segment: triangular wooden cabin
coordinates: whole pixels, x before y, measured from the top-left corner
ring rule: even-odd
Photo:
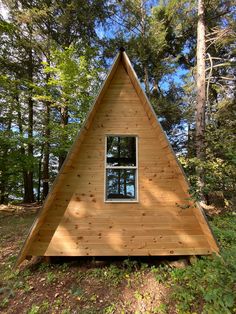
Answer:
[[[85,123],[74,143],[64,163],[42,208],[31,229],[18,258],[18,265],[28,256],[132,256],[195,255],[210,254],[218,251],[218,247],[205,217],[200,208],[190,200],[189,187],[185,176],[146,96],[141,87],[137,77],[125,52],[121,51],[117,56]]]

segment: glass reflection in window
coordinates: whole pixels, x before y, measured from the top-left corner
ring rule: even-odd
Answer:
[[[106,155],[106,200],[115,200],[113,201],[122,200],[136,200],[137,198],[137,158],[136,145],[137,141],[137,137],[133,136],[107,136]]]

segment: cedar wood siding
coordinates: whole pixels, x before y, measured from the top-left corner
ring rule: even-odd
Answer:
[[[29,250],[27,255],[63,256],[148,255],[173,255],[206,254],[212,253],[211,246],[197,218],[188,194],[182,182],[183,176],[166,147],[166,140],[150,121],[137,93],[121,61],[98,107],[92,123],[87,132],[78,150],[74,152],[71,162],[72,166],[66,173],[63,184],[48,212],[46,217]],[[133,135],[138,136],[138,189],[139,201],[135,203],[104,203],[104,191],[105,140],[105,136],[110,134]]]
[[[43,206],[30,230],[18,257],[17,266],[28,256],[107,256],[175,255],[201,255],[219,251],[215,240],[204,215],[199,206],[190,201],[188,191],[189,187],[186,178],[160,125],[146,96],[142,90],[135,73],[125,52],[120,52],[117,56],[109,73],[79,134],[75,140]],[[134,135],[138,137],[138,203],[104,203],[105,171],[105,137],[110,134],[115,135]]]

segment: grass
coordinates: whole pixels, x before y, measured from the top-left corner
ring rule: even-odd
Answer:
[[[29,266],[20,271],[11,269],[16,259],[16,255],[34,217],[34,213],[27,213],[20,216],[14,215],[0,219],[0,241],[2,258],[0,256],[0,313],[24,313],[28,314],[41,313],[78,313],[83,314],[102,313],[106,314],[121,313],[150,314],[154,313],[163,314],[226,314],[236,313],[236,217],[232,214],[214,217],[211,224],[221,246],[221,256],[204,257],[196,259],[194,263],[184,268],[172,268],[166,261],[155,258],[139,259],[109,259],[102,261],[87,258],[71,260],[65,263],[51,264],[40,263]]]

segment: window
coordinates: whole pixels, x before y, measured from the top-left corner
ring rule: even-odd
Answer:
[[[137,137],[133,136],[107,136],[106,141],[106,196],[106,201],[137,201]]]

